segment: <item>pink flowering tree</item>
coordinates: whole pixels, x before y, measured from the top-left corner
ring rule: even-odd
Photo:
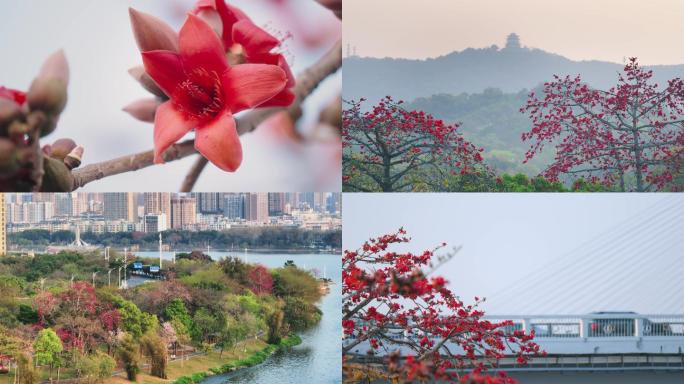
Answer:
[[[283,41],[291,35],[278,36],[261,27],[246,13],[224,0],[197,0],[179,31],[153,15],[130,9],[130,20],[143,65],[130,69],[130,73],[152,96],[132,102],[123,109],[135,118],[155,124],[151,135],[154,146],[153,150],[80,167],[85,150],[72,139],[61,139],[48,144],[40,143],[41,139],[56,130],[60,115],[66,106],[69,69],[65,55],[60,51],[49,57],[27,92],[0,87],[0,191],[29,191],[62,192],[72,191],[103,178],[194,155],[199,155],[181,186],[181,191],[190,191],[208,163],[228,172],[235,172],[242,164],[243,152],[240,136],[256,129],[265,122],[282,124],[286,132],[293,131],[294,122],[302,115],[302,104],[318,85],[341,67],[341,45],[339,41],[298,77],[293,74],[284,53]],[[324,0],[318,3],[341,17],[341,2]],[[340,101],[335,96],[328,110],[341,110]],[[188,132],[194,132],[194,139],[180,141]],[[321,114],[320,125],[332,120]],[[270,119],[283,114],[288,118]],[[278,1],[269,6],[281,6]]]
[[[482,150],[463,138],[458,130],[459,124],[448,124],[422,111],[410,111],[402,108],[403,101],[394,101],[389,95],[367,111],[363,110],[363,99],[358,102],[351,102],[343,112],[343,186],[345,191],[380,191],[387,192],[416,190],[423,184],[427,190],[464,190],[464,185],[449,185],[450,176],[458,176],[459,182],[491,175],[491,171],[484,163],[481,154]]]
[[[510,321],[492,322],[484,319],[484,312],[478,309],[481,299],[475,298],[474,304],[465,304],[448,288],[446,280],[440,276],[430,276],[434,269],[451,258],[454,254],[436,255],[446,244],[418,253],[396,251],[398,247],[411,241],[401,229],[397,232],[370,239],[355,250],[345,250],[343,257],[343,340],[344,373],[351,380],[393,379],[399,382],[410,381],[443,381],[454,382],[470,380],[477,382],[485,375],[489,366],[496,366],[497,360],[506,356],[516,356],[519,364],[525,364],[530,356],[540,353],[539,346],[532,341],[534,334],[512,329]],[[501,375],[487,378],[487,383],[513,383],[512,379]],[[374,369],[367,365],[368,360],[384,363],[385,369]]]
[[[564,175],[580,177],[625,191],[649,191],[662,190],[670,186],[674,175],[680,174],[684,156],[684,83],[683,79],[675,78],[662,85],[652,82],[652,71],[644,70],[638,63],[636,58],[631,58],[618,78],[617,85],[607,90],[594,89],[582,82],[581,77],[557,77],[544,84],[541,96],[531,93],[526,105],[520,109],[532,119],[532,129],[522,134],[522,139],[532,142],[526,156],[526,161],[541,152],[546,145],[554,146],[556,153],[554,160],[542,174],[547,178],[555,182]]]

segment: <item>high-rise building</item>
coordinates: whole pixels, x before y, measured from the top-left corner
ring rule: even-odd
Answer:
[[[315,211],[319,212],[323,212],[326,210],[327,202],[327,193],[323,193],[317,192],[318,193],[314,193],[314,206],[312,207]]]
[[[73,215],[73,208],[72,197],[71,193],[55,193],[54,196],[54,202],[55,216],[69,217]]]
[[[129,222],[137,222],[137,207],[135,193],[104,193],[103,215],[106,220],[125,220]]]
[[[5,194],[0,193],[0,256],[5,255],[7,251],[6,236],[6,217],[7,215],[5,203]]]
[[[166,220],[166,215],[162,213],[163,214],[155,214],[145,215],[143,220],[144,226],[144,232],[149,233],[163,232],[168,229],[166,226],[167,218]]]
[[[313,192],[306,192],[304,193],[299,193],[298,198],[298,208],[305,208],[314,209],[315,205],[315,197]]]
[[[197,209],[197,205],[195,197],[179,196],[171,199],[171,228],[176,229],[182,229],[188,226],[196,223]]]
[[[72,192],[71,201],[72,199],[72,213],[74,216],[78,216],[89,211],[88,193],[80,193]]]
[[[327,211],[332,214],[336,213],[341,211],[341,209],[340,202],[341,204],[340,197],[341,197],[339,193],[330,193],[327,198]]]
[[[144,193],[144,214],[147,215],[154,214],[152,215],[164,214],[166,218],[166,229],[171,228],[171,197],[170,193],[162,192],[156,193]]]
[[[199,213],[208,214],[220,214],[223,210],[223,206],[222,193],[194,193],[197,200],[197,207]]]
[[[229,219],[245,219],[245,208],[244,195],[240,193],[227,193],[223,195],[223,206],[224,208],[223,215]]]
[[[266,193],[250,193],[245,196],[245,217],[247,221],[252,221],[262,223],[268,222],[269,215],[268,194]]]
[[[286,202],[285,193],[268,193],[268,210],[269,216],[281,216],[284,214]]]

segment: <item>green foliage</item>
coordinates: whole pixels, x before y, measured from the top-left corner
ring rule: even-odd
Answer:
[[[34,384],[39,382],[40,378],[38,373],[34,366],[34,364],[30,355],[26,353],[22,353],[17,356],[17,369],[18,373],[15,381],[19,384]]]
[[[170,302],[164,310],[164,317],[172,322],[176,321],[180,323],[184,326],[186,331],[193,329],[194,325],[191,317],[186,307],[184,302],[180,299],[176,298]],[[178,332],[178,329],[175,330]]]
[[[204,308],[200,308],[195,313],[193,317],[194,328],[192,330],[192,337],[195,342],[200,343],[209,337],[218,335],[221,331],[225,320],[222,314],[218,313],[212,313],[208,310]]]
[[[199,383],[207,377],[207,374],[204,372],[199,372],[191,375],[191,380],[195,383]]]
[[[35,324],[38,320],[38,313],[32,306],[21,303],[18,308],[19,310],[17,317],[17,320],[24,324]]]
[[[279,344],[284,336],[288,333],[289,329],[287,324],[284,321],[284,314],[281,310],[277,309],[267,315],[266,321],[268,326],[267,335],[267,342],[270,344]]]
[[[36,363],[41,364],[49,365],[51,368],[60,365],[61,361],[60,356],[63,350],[62,341],[52,329],[47,328],[40,331],[33,345]]]
[[[81,382],[89,384],[97,383],[111,377],[116,367],[116,363],[114,359],[108,355],[98,350],[95,354],[81,356],[76,362],[75,367],[78,376]]]
[[[139,350],[139,345],[130,334],[126,334],[122,339],[116,351],[118,359],[122,362],[124,370],[126,372],[128,381],[136,381],[137,375],[140,371]]]
[[[151,370],[151,375],[159,378],[166,379],[167,375],[166,369],[167,369],[168,352],[166,343],[155,333],[147,333],[140,341],[142,349],[149,358]]]
[[[284,320],[290,327],[291,331],[302,331],[318,323],[321,319],[322,313],[316,306],[298,297],[289,297],[285,299],[284,316]]]
[[[205,249],[208,244],[215,249],[228,249],[234,246],[241,248],[268,248],[279,249],[308,248],[310,244],[320,241],[322,246],[341,247],[340,230],[326,231],[291,228],[255,227],[253,228],[235,228],[224,231],[192,231],[170,230],[165,232],[165,237],[173,248],[190,248]],[[95,233],[91,232],[82,233],[83,240],[95,244],[101,244],[105,246],[127,247],[137,245],[144,249],[155,249],[158,243],[158,237],[157,233],[142,234],[138,232]],[[61,244],[65,245],[73,241],[74,236],[72,232],[62,231],[51,233],[45,230],[29,230],[20,232],[8,234],[8,242],[25,248]]]
[[[158,323],[157,317],[149,313],[143,312],[132,302],[114,294],[110,294],[107,298],[118,309],[121,316],[121,325],[123,330],[138,338],[148,331],[157,327]]]
[[[287,267],[276,270],[273,274],[273,293],[277,296],[283,298],[295,296],[303,299],[309,302],[314,302],[319,300],[321,296],[319,282],[309,272],[293,267]]]

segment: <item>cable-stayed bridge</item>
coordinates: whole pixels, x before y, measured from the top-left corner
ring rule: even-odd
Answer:
[[[486,319],[496,322],[506,320],[514,322],[509,330],[535,331],[535,340],[548,355],[534,358],[525,366],[518,365],[514,357],[504,359],[499,362],[501,368],[509,372],[559,372],[566,373],[589,372],[634,372],[641,374],[660,372],[684,372],[684,195],[665,194],[658,196],[652,206],[587,241],[578,238],[579,246],[567,254],[558,256],[550,255],[547,263],[529,266],[529,272],[488,297],[482,307],[487,314]],[[367,352],[368,346],[361,343],[353,352],[360,356]],[[423,337],[397,330],[395,338]],[[403,349],[403,354],[412,353],[407,349]]]

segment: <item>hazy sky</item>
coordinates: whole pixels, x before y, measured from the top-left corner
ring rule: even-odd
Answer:
[[[70,67],[69,101],[56,132],[43,139],[44,144],[62,137],[71,137],[85,148],[84,165],[152,149],[152,124],[138,122],[120,109],[137,98],[150,97],[127,73],[128,68],[142,64],[129,23],[128,7],[133,7],[160,17],[176,28],[180,26],[195,0],[0,0],[0,85],[26,90],[46,57],[60,48],[64,48]],[[262,192],[271,191],[340,190],[339,165],[336,173],[330,170],[339,149],[321,145],[305,148],[285,145],[262,132],[243,136],[244,161],[237,173],[229,174],[209,165],[197,184],[197,190],[245,191]],[[294,6],[312,22],[302,24],[302,30],[313,27],[315,21],[326,24],[325,28],[320,28],[319,35],[333,40],[318,49],[309,49],[304,43],[304,34],[281,22],[289,17],[280,13],[266,0],[235,0],[230,3],[240,6],[254,18],[255,22],[272,30],[293,33],[293,38],[287,42],[288,56],[295,74],[299,73],[333,44],[341,27],[335,16],[311,0],[292,0]],[[88,191],[176,191],[195,158],[187,158],[179,161],[101,180],[86,186]],[[317,118],[320,107],[338,93],[341,86],[341,75],[337,74],[326,82],[307,100],[305,122]]]
[[[506,36],[511,32],[519,33],[523,45],[544,49],[577,60],[601,60],[619,62],[626,56],[637,56],[642,64],[684,64],[684,49],[680,48],[679,37],[684,35],[684,2],[677,0],[476,0],[423,0],[418,2],[411,0],[344,0],[344,41],[356,47],[360,56],[420,58],[433,57],[470,47],[486,47],[496,44],[500,47],[504,45]]]
[[[462,250],[436,273],[448,278],[454,291],[467,301],[476,296],[491,298],[486,308],[496,313],[527,314],[548,311],[577,314],[598,310],[631,310],[643,313],[658,312],[684,312],[683,292],[675,287],[681,283],[681,258],[684,253],[684,228],[681,224],[684,213],[684,195],[675,194],[345,194],[343,202],[343,249],[355,249],[368,238],[394,231],[403,225],[413,240],[410,249],[418,252],[446,242],[451,246],[462,245]],[[623,229],[632,226],[638,226],[638,230],[629,233]],[[680,301],[673,305],[669,304],[676,293]],[[653,207],[663,210],[659,214]]]

